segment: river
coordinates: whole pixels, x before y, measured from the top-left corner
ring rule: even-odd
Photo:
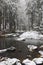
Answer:
[[[35,50],[31,52],[30,50],[29,52],[29,48],[28,50],[27,45],[30,45],[29,41],[27,44],[27,42],[19,41],[15,41],[14,38],[0,38],[0,50],[3,49],[8,48],[12,46],[16,48],[16,50],[14,51],[9,51],[2,53],[0,53],[0,58],[2,56],[3,57],[16,58],[20,59],[22,62],[22,60],[27,58],[32,59],[38,57],[40,57],[40,54],[37,52],[41,49],[38,47],[41,47],[39,46],[43,44],[37,44],[38,48]],[[43,52],[43,47],[42,50]],[[31,41],[31,43],[32,43],[32,42]]]

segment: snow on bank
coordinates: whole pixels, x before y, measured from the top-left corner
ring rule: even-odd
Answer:
[[[16,62],[16,65],[21,65],[20,60],[15,58],[11,59],[9,58],[4,61],[0,62],[0,65],[14,65]]]
[[[5,60],[1,61],[0,60],[0,65],[37,65],[38,63],[38,65],[43,63],[43,58],[35,58],[32,60],[31,60],[28,58],[24,59],[22,62],[22,64],[19,59],[15,58],[5,58]]]
[[[37,39],[38,38],[39,40],[38,33],[38,32],[33,31],[27,32],[29,31],[26,32],[21,35],[20,36],[20,37],[25,38],[32,38]]]
[[[36,65],[35,62],[32,61],[28,59],[25,59],[22,63],[25,65]]]
[[[2,49],[1,51],[0,49],[0,53],[6,52],[8,50],[6,49]]]
[[[29,50],[30,51],[37,49],[37,46],[33,45],[28,45],[27,47]]]
[[[43,58],[34,58],[33,61],[37,64],[42,64],[43,62]]]
[[[41,55],[42,58],[43,56],[43,51],[39,51],[39,52]]]
[[[43,35],[42,34],[38,34],[40,33],[36,31],[26,31],[28,32],[23,32],[25,33],[21,34],[17,40],[22,40],[27,38],[34,39],[39,39],[43,38]]]
[[[35,58],[32,60],[27,59],[23,60],[22,64],[23,62],[23,65],[37,65],[38,63],[38,65],[43,63],[43,58]]]
[[[19,36],[19,33],[11,33],[7,34],[4,34],[0,36],[7,37],[11,36],[15,37]]]
[[[5,36],[9,36],[14,34],[12,33],[10,34],[5,34]]]
[[[43,48],[43,45],[41,45],[40,48]]]
[[[13,35],[13,33],[9,33],[9,34],[0,35],[3,36],[7,37]]]
[[[16,48],[12,46],[10,47],[9,48],[0,50],[0,54],[1,53],[8,51],[12,51],[16,49]]]

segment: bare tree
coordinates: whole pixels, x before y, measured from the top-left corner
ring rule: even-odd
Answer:
[[[32,29],[33,31],[35,25],[36,29],[38,25],[38,31],[39,29],[40,23],[42,19],[41,6],[40,0],[34,0],[36,1],[33,0],[32,2],[28,3],[27,10],[28,16],[29,18],[29,12],[30,10],[31,17],[30,20]],[[30,3],[30,7],[29,5]]]

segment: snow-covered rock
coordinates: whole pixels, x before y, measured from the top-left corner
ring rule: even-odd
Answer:
[[[39,39],[43,38],[43,35],[41,34],[38,33],[40,32],[32,31],[28,31],[26,32],[25,32],[19,36],[20,37],[16,40],[23,40],[27,38],[32,39]]]
[[[0,53],[6,52],[8,50],[6,49],[2,49],[1,51],[0,49]]]
[[[40,48],[43,48],[43,45],[41,45]]]
[[[29,50],[30,51],[37,49],[37,46],[33,45],[29,45],[27,46]]]
[[[38,34],[40,33],[36,31],[29,31],[25,32],[19,36],[19,40],[23,40],[24,39],[29,38],[32,39],[30,38],[35,39],[43,39],[43,35],[42,34]]]
[[[18,37],[23,38],[28,38],[39,39],[39,37],[38,32],[34,31],[28,31],[26,32],[25,32]]]
[[[42,58],[43,56],[43,51],[39,51],[39,52],[41,55]]]
[[[4,36],[3,37],[13,36],[13,33],[8,33],[10,34],[4,34],[0,36]]]
[[[0,65],[6,65],[4,61],[2,62],[0,62]]]
[[[10,47],[9,48],[0,50],[0,54],[1,53],[8,51],[12,51],[16,49],[16,48],[12,46]]]
[[[39,35],[41,39],[43,39],[43,35],[41,34]]]
[[[27,63],[32,61],[28,59],[25,59],[25,61],[24,59],[22,63]]]
[[[16,48],[12,46],[8,48],[7,47],[7,51],[12,51],[16,49]]]
[[[17,38],[16,40],[20,41],[25,40],[25,38]]]
[[[13,35],[13,33],[9,33],[11,34],[6,34],[4,35],[5,37]]]
[[[18,35],[14,34],[12,36],[16,37]]]
[[[21,65],[20,60],[15,58],[12,59],[8,58],[9,59],[5,59],[7,60],[5,61],[0,62],[0,65],[12,65],[16,63],[16,65]]]
[[[37,64],[42,64],[43,62],[43,58],[34,58],[33,61]]]
[[[21,63],[20,62],[16,62],[16,65],[21,65]]]
[[[36,65],[35,62],[32,61],[28,59],[25,59],[22,63],[25,65]]]

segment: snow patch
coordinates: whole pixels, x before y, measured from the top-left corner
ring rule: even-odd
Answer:
[[[10,34],[6,34],[3,36],[10,36],[14,34],[12,33]]]
[[[29,50],[30,51],[37,49],[37,46],[33,45],[29,45],[27,46]]]
[[[22,40],[28,38],[29,38],[32,39],[30,38],[35,39],[39,39],[43,38],[43,35],[39,34],[39,32],[33,31],[28,31],[26,32],[25,32],[19,36],[20,37],[16,40]]]
[[[43,35],[36,31],[31,31],[33,30],[25,32],[19,36],[20,37],[16,39],[18,40],[22,41],[20,40],[31,39],[39,39],[37,40],[42,39],[43,39]]]
[[[41,55],[42,58],[43,56],[43,51],[39,51],[39,52]]]
[[[2,49],[1,51],[0,49],[0,53],[6,52],[8,50],[6,49]]]
[[[22,63],[28,63],[32,61],[28,59],[25,59],[25,61],[24,59]]]
[[[41,45],[40,48],[43,48],[43,45]]]
[[[33,61],[37,64],[42,64],[43,62],[43,58],[34,58]]]
[[[10,47],[9,48],[0,50],[0,54],[1,53],[8,51],[12,51],[16,49],[16,48],[12,46]]]
[[[17,38],[16,40],[20,41],[24,40],[24,38]]]
[[[35,62],[32,61],[28,59],[25,59],[22,63],[26,65],[36,65]]]
[[[5,61],[0,62],[0,65],[12,65],[16,63],[18,65],[18,64],[21,65],[20,62],[20,60],[15,58],[12,59],[8,58],[9,59],[5,59],[7,60]]]

